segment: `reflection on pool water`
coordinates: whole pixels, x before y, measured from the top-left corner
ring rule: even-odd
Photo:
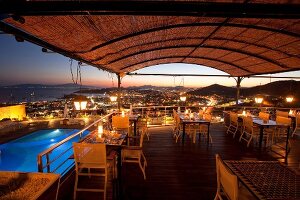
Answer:
[[[47,130],[40,130],[20,138],[4,144],[0,145],[1,154],[0,155],[0,170],[5,171],[12,171],[33,172],[38,172],[37,159],[37,155],[52,146],[58,142],[75,133],[80,130],[74,129],[49,129]],[[66,143],[62,145],[53,151],[50,155],[50,160],[60,154],[68,148],[72,146],[72,142],[79,141],[79,136],[77,136],[72,139]],[[73,154],[73,151],[68,151],[65,155],[61,157],[57,160],[51,165],[51,170],[55,169],[59,164],[63,162]],[[55,172],[61,174],[65,172],[65,170],[74,164],[74,160],[70,159],[62,166]],[[87,135],[90,131],[84,131],[83,136]],[[43,158],[43,163],[45,163],[45,158]]]

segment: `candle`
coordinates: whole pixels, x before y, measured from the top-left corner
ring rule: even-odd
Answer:
[[[124,117],[125,117],[125,113],[123,109],[121,116]]]
[[[98,126],[98,137],[101,138],[103,133],[103,126],[101,122]]]
[[[246,116],[246,112],[247,111],[243,110],[242,115],[245,116]]]
[[[293,113],[293,110],[290,110],[289,113],[289,115],[293,115],[294,111]]]

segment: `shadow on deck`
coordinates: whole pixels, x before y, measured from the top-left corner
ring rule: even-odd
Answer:
[[[221,155],[223,159],[246,160],[275,160],[274,155],[264,151],[260,152],[254,148],[247,148],[245,144],[238,142],[238,139],[232,139],[232,135],[226,135],[226,130],[224,126],[219,124],[214,124],[211,128],[211,133],[213,140],[213,145],[207,146],[204,139],[193,144],[187,136],[184,145],[179,141],[175,144],[175,140],[172,136],[172,131],[171,127],[157,127],[149,129],[151,134],[150,141],[145,140],[143,150],[147,159],[148,165],[146,169],[147,180],[143,179],[142,173],[136,164],[124,164],[122,167],[122,199],[129,200],[146,200],[183,199],[190,200],[197,199],[208,200],[213,199],[216,192],[215,154],[217,153]],[[296,146],[296,141],[292,140],[292,150],[289,155],[288,162],[289,166],[298,172],[300,149]],[[61,188],[60,192],[59,199],[72,199],[74,179],[72,175]],[[80,199],[102,199],[102,193],[87,193],[80,195]],[[111,187],[109,189],[107,199],[112,199]],[[299,144],[299,137],[297,140]]]

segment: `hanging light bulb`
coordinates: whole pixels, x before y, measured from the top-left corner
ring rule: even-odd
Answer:
[[[292,79],[291,81],[288,82],[290,82],[289,95],[286,96],[286,102],[289,103],[293,102],[294,98],[292,94],[291,96],[292,90],[292,86],[294,82]]]
[[[289,95],[286,97],[286,102],[290,103],[293,102],[294,98],[293,96]]]
[[[259,96],[255,97],[255,101],[257,104],[261,104],[263,101],[263,97],[261,95],[257,95]]]
[[[74,98],[74,102],[75,110],[85,110],[87,106],[87,98],[84,96],[78,96]]]
[[[255,103],[260,104],[262,104],[263,100],[264,100],[262,95],[259,94],[255,97],[254,101],[255,99]],[[259,91],[261,90],[261,84],[260,82]]]

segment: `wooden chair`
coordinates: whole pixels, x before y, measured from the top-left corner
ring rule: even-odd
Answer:
[[[244,117],[243,118],[243,131],[239,139],[240,143],[243,140],[247,142],[247,146],[248,148],[250,144],[254,137],[255,139],[257,138],[259,134],[259,130],[258,128],[253,126],[253,120],[251,116],[246,116]]]
[[[176,128],[177,130],[177,125],[176,121],[177,119],[177,115],[178,115],[176,111],[173,109],[173,126],[172,127],[173,135],[175,138]]]
[[[128,131],[128,135],[130,135],[131,132],[130,129],[129,116],[125,116],[115,115],[116,116],[112,116],[112,126],[113,130],[126,131]]]
[[[75,164],[76,174],[74,190],[74,194],[73,198],[76,199],[76,194],[78,191],[95,192],[103,192],[104,199],[106,199],[106,190],[107,186],[108,172],[109,168],[115,167],[113,161],[112,163],[107,161],[106,148],[105,144],[101,144],[79,143],[73,143],[73,145]],[[100,177],[104,177],[104,188],[98,188],[78,187],[79,177],[81,176],[89,176],[90,179],[93,176]]]
[[[227,197],[224,199],[235,200],[249,200],[256,199],[245,187],[241,187],[239,188],[238,180],[236,175],[232,174],[232,172],[226,167],[221,158],[217,153],[216,156],[216,161],[217,181],[217,192],[215,197],[214,200],[220,199],[223,200],[224,195],[225,196]]]
[[[147,118],[142,118],[140,117],[137,122],[137,128],[138,132],[142,133],[140,134],[144,133],[147,137],[147,138],[149,142],[150,134],[150,133],[148,129],[148,118],[146,117]]]
[[[282,127],[277,127],[275,133],[274,131],[273,139],[273,143],[276,143],[285,141],[286,138],[288,133],[287,130],[287,126],[290,126],[291,128],[291,118],[279,116],[277,116],[276,119],[276,123],[279,124],[286,125]]]
[[[233,134],[233,138],[234,138],[236,133],[237,133],[239,125],[238,118],[238,114],[233,112],[230,112],[230,124],[227,130],[227,134],[231,133]]]
[[[294,137],[294,135],[300,135],[298,134],[297,134],[297,130],[300,129],[300,114],[296,114],[295,117],[296,118],[295,121],[295,129],[293,130],[292,137]]]
[[[212,142],[212,138],[210,134],[209,137],[209,138],[208,137],[208,129],[207,125],[201,124],[199,125],[193,125],[195,126],[194,129],[193,138],[193,142],[194,144],[196,140],[197,132],[199,133],[199,137],[201,137],[201,135],[205,136],[206,140],[207,139],[209,139],[209,140],[211,144]],[[211,122],[212,118],[212,115],[210,114],[203,114],[203,119],[207,121]]]
[[[179,138],[182,134],[182,124],[180,122],[180,118],[178,114],[177,113],[174,117],[175,121],[175,124],[174,135],[176,143],[177,143]]]
[[[243,119],[243,131],[239,139],[240,143],[243,140],[247,142],[247,147],[249,147],[252,140],[253,141],[257,143],[259,138],[260,130],[258,127],[253,124],[253,118],[250,116],[245,116]],[[273,128],[267,129],[265,127],[263,134],[263,139],[265,142],[265,146],[267,147],[271,146],[271,135],[273,134],[274,130]]]
[[[139,135],[139,144],[130,145],[123,147],[121,155],[122,163],[126,162],[129,163],[138,163],[139,166],[143,174],[144,179],[146,180],[146,176],[145,169],[147,165],[147,163],[146,159],[142,150],[143,141],[145,133],[143,131],[140,136]],[[138,137],[131,137],[134,138],[138,138]]]
[[[288,117],[289,115],[289,113],[287,112],[276,110],[276,116]]]
[[[199,110],[198,114],[199,118],[199,119],[203,119],[204,110],[203,112],[203,110]]]
[[[258,116],[260,119],[268,121],[270,117],[270,114],[263,112],[259,112],[259,116]]]

